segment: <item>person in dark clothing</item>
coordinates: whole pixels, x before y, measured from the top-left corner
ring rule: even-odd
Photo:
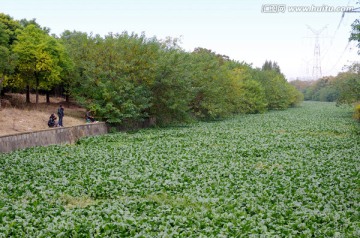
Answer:
[[[95,118],[91,116],[90,110],[87,110],[86,112],[85,119],[86,117],[86,122],[95,122]]]
[[[58,126],[61,127],[63,127],[63,121],[64,113],[64,109],[62,105],[60,105],[58,109],[58,114],[57,112],[59,119]]]
[[[57,119],[55,115],[56,114],[51,114],[50,118],[49,116],[48,125],[50,127],[56,127],[57,126],[56,119]]]

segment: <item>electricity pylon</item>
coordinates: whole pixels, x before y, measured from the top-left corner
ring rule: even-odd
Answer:
[[[308,29],[311,30],[315,37],[314,56],[312,76],[314,80],[316,80],[322,77],[321,64],[321,54],[320,50],[319,37],[322,32],[328,27],[326,26],[324,27],[319,30],[316,30],[307,25]]]

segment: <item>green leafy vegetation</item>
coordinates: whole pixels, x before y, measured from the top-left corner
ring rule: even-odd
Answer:
[[[263,114],[240,115],[223,121],[211,122],[201,122],[183,127],[141,130],[137,132],[117,133],[79,140],[76,145],[40,147],[0,155],[0,237],[109,237],[113,236],[152,237],[246,237],[262,235],[269,237],[360,237],[359,204],[360,200],[359,185],[359,138],[354,132],[354,127],[359,125],[347,116],[352,111],[345,107],[335,107],[335,103],[304,102],[301,107],[280,111],[273,111]]]

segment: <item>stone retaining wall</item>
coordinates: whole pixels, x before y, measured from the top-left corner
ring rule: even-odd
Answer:
[[[13,151],[18,149],[22,149],[37,146],[45,146],[49,145],[58,144],[74,143],[82,137],[97,135],[106,134],[108,131],[107,125],[103,122],[98,123],[91,123],[77,126],[67,127],[53,128],[39,131],[22,133],[4,136],[0,136],[0,152],[8,152]]]

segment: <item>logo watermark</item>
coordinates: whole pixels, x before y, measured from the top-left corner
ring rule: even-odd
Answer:
[[[263,4],[261,7],[261,12],[264,13],[283,13],[287,12],[292,13],[297,13],[301,12],[310,13],[318,13],[323,12],[327,13],[336,12],[350,12],[356,8],[352,6],[340,6],[320,5],[313,5],[305,6],[307,5],[299,6],[289,6],[285,4]]]

